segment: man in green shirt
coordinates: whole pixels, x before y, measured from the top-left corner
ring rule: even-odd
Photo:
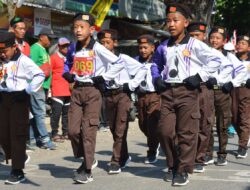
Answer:
[[[38,142],[39,146],[42,148],[48,149],[52,150],[56,148],[55,144],[52,143],[50,139],[47,131],[45,122],[46,110],[46,95],[50,87],[51,81],[51,75],[50,58],[49,54],[47,50],[50,47],[52,38],[56,38],[52,30],[46,28],[42,28],[39,34],[38,38],[38,42],[32,45],[30,54],[31,58],[43,71],[45,75],[45,80],[41,88],[35,93],[31,96],[31,111],[34,117],[31,121],[32,128],[31,129],[30,137],[30,141],[34,141],[35,136],[40,138]],[[38,133],[37,134],[36,133],[34,137],[34,132]]]

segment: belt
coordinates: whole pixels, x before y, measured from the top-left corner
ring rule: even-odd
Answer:
[[[139,91],[138,94],[141,95],[152,94],[157,92],[145,91]]]
[[[80,87],[92,87],[95,85],[93,83],[89,82],[82,82],[76,81],[74,87],[77,87],[75,88]]]
[[[172,87],[176,87],[185,86],[185,84],[183,83],[166,83],[167,86]]]
[[[104,91],[104,96],[110,96],[119,94],[123,92],[123,90],[119,88],[117,89],[106,89],[105,93]]]
[[[221,90],[222,88],[222,87],[217,85],[213,85],[213,90]]]
[[[246,87],[246,84],[242,83],[239,87]]]

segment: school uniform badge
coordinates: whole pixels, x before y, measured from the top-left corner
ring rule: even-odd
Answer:
[[[94,52],[95,51],[91,50],[89,52],[89,57],[94,57]]]
[[[188,49],[184,49],[182,52],[183,56],[186,57],[190,57],[191,54],[189,50]]]

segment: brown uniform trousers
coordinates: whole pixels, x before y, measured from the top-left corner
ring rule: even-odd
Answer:
[[[237,133],[239,137],[239,141],[238,143],[241,148],[247,149],[248,139],[249,141],[250,129],[250,89],[249,89],[245,87],[238,87],[240,88],[235,88],[232,92],[232,109],[233,117],[232,122],[233,124],[236,128]]]
[[[115,91],[117,90],[110,90],[106,95],[106,104],[107,118],[109,122],[110,128],[113,138],[114,141],[113,146],[113,154],[111,159],[111,163],[114,164],[121,166],[125,163],[129,156],[128,153],[127,139],[128,125],[128,116],[131,105],[131,101],[129,97],[126,93]],[[115,92],[117,93],[112,93]]]
[[[159,143],[159,139],[157,135],[157,130],[160,112],[160,95],[154,92],[149,92],[147,93],[138,93],[138,111],[139,125],[140,129],[144,134],[147,138],[147,144],[149,149],[147,153],[147,156],[155,156]]]
[[[101,107],[102,100],[100,91],[93,86],[89,86],[77,87],[75,86],[73,90],[71,95],[71,99],[68,114],[68,130],[68,134],[72,144],[73,152],[75,157],[84,157],[85,169],[91,170],[92,164],[94,160],[95,149],[96,143],[96,139],[97,131],[99,123],[99,118]]]
[[[189,90],[184,86],[180,85],[182,86],[172,87],[161,94],[161,111],[159,125],[159,130],[160,142],[161,146],[166,153],[167,159],[167,164],[169,169],[173,169],[180,173],[185,172],[192,173],[196,155],[197,149],[197,145],[200,115],[199,110],[199,94],[198,90]]]
[[[12,169],[23,169],[24,167],[25,159],[26,141],[28,137],[29,133],[29,103],[30,99],[28,95],[24,97],[19,97],[20,93],[16,92],[6,93],[8,92],[1,92],[0,95],[0,143],[6,155],[6,161],[12,158]]]
[[[214,90],[214,99],[215,111],[216,123],[216,127],[219,143],[219,150],[217,153],[218,157],[221,157],[226,158],[227,154],[226,149],[228,138],[227,130],[231,122],[232,115],[231,110],[231,98],[230,94],[226,94],[221,91],[223,90]],[[211,133],[208,147],[207,151],[207,155],[211,157],[213,157],[214,139],[213,133],[213,129],[211,129]]]
[[[199,102],[201,118],[200,121],[198,137],[197,152],[195,162],[197,164],[202,164],[205,162],[205,158],[207,149],[209,143],[211,131],[212,126],[213,128],[214,120],[214,94],[213,90],[208,89],[205,85],[201,85],[201,91],[199,97]]]

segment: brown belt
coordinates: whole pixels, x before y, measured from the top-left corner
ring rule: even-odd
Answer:
[[[185,86],[185,84],[183,83],[166,83],[167,86],[172,87],[176,87]]]
[[[116,89],[108,89],[104,92],[104,96],[110,96],[119,94],[123,92],[124,91],[120,88]]]
[[[222,88],[222,86],[214,85],[213,86],[213,90],[221,90]]]
[[[80,87],[91,87],[92,86],[93,88],[94,84],[90,82],[82,82],[76,81],[74,87],[77,87],[75,88]]]

